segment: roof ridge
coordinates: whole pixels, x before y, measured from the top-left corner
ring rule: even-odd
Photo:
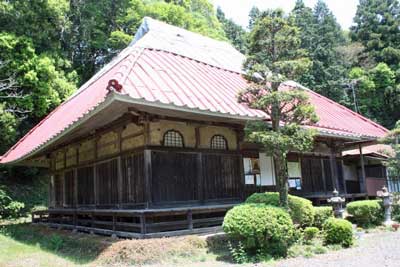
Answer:
[[[144,16],[146,17],[143,17],[142,22],[135,34],[133,40],[129,43],[128,47],[134,46],[143,36],[151,30],[154,26],[150,26],[149,23],[156,23],[161,24],[164,26],[176,29],[176,30],[188,32],[190,34],[201,37],[210,41],[219,43],[220,44],[227,44],[239,52],[234,46],[234,45],[227,40],[218,40],[208,36],[202,34],[198,32],[191,31],[191,30],[176,26],[177,25],[170,24],[160,20],[158,20],[148,16]]]
[[[225,71],[238,74],[241,75],[244,73],[225,68],[208,63],[191,57],[163,49],[146,47],[138,46],[136,46],[142,48],[145,50],[159,51],[178,56],[189,59],[190,60],[210,66],[214,68],[216,68]]]
[[[385,131],[387,132],[389,130],[375,122],[368,118],[358,113],[357,113],[350,109],[336,102],[331,99],[316,92],[311,89],[304,86],[295,82],[293,82],[299,85],[301,89],[306,90],[315,95],[318,97],[322,98],[332,104],[340,108],[349,112],[354,116],[358,117],[358,118],[371,124],[375,127]],[[287,86],[292,87],[294,88],[295,86],[291,84],[284,84]],[[341,130],[343,129],[337,128],[335,128]],[[334,128],[333,128],[331,129],[336,129]]]

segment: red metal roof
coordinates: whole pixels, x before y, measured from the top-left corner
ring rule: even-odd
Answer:
[[[240,73],[230,71],[172,53],[159,50],[130,47],[108,68],[86,84],[74,95],[51,113],[29,132],[0,159],[0,163],[15,162],[28,155],[68,129],[106,99],[107,93],[106,87],[110,79],[116,79],[123,87],[122,93],[145,103],[158,103],[164,106],[184,108],[188,111],[207,112],[207,114],[223,114],[245,119],[258,117],[265,118],[264,114],[260,111],[251,109],[237,102],[237,92],[247,86],[246,81]],[[315,127],[323,133],[344,136],[357,136],[382,137],[388,131],[383,127],[354,112],[310,90],[305,89],[309,94],[311,103],[315,105],[320,120]]]

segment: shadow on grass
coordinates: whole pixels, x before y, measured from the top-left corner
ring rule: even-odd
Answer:
[[[234,262],[229,249],[229,241],[227,236],[223,234],[219,235],[216,235],[208,237],[206,241],[207,241],[207,246],[208,252],[213,254],[216,255],[216,260],[219,261],[229,263],[234,263]]]
[[[86,264],[92,262],[109,246],[114,242],[109,238],[99,236],[95,236],[86,234],[74,233],[67,231],[52,229],[42,226],[32,225],[29,223],[15,223],[0,226],[0,234],[8,237],[16,241],[24,244],[36,246],[45,251],[52,253],[76,264]]]

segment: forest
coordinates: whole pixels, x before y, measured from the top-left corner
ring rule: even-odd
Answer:
[[[275,11],[251,8],[248,25],[245,29],[227,17],[222,9],[214,6],[207,0],[40,0],[36,1],[14,0],[1,0],[0,5],[0,154],[4,153],[19,139],[53,109],[66,99],[131,41],[144,15],[220,40],[230,42],[243,53],[247,52],[249,34],[256,20],[270,15]],[[351,29],[342,29],[334,15],[323,0],[319,0],[314,7],[307,7],[302,0],[297,0],[294,9],[286,15],[300,33],[300,51],[311,60],[311,69],[301,76],[298,82],[335,101],[336,101],[392,130],[400,116],[400,12],[399,0],[360,0]],[[0,177],[35,176],[37,171],[18,168],[1,167]]]

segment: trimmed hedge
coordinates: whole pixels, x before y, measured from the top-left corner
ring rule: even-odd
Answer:
[[[363,200],[351,202],[347,205],[346,209],[349,215],[351,215],[350,220],[360,226],[380,225],[383,220],[383,209],[380,200]]]
[[[314,209],[312,205],[312,202],[306,199],[296,196],[290,195],[288,196],[289,208],[289,213],[293,221],[293,223],[298,224],[302,227],[312,226],[314,219]],[[279,207],[279,193],[275,192],[267,192],[263,193],[255,193],[247,198],[246,203],[262,203],[268,205],[275,206]]]
[[[338,244],[344,247],[349,247],[353,244],[354,238],[353,240],[353,235],[352,224],[348,221],[344,219],[329,218],[323,225],[323,229],[324,243],[327,245],[331,245]]]
[[[303,232],[303,236],[304,240],[308,242],[317,237],[319,233],[319,229],[316,227],[306,227]]]
[[[244,204],[235,207],[227,212],[223,224],[223,229],[233,243],[241,245],[248,256],[252,256],[260,254],[268,254],[272,256],[286,256],[288,247],[294,242],[295,228],[289,215],[285,210],[275,207],[269,206],[262,204]]]
[[[333,215],[332,207],[326,206],[323,206],[319,207],[314,207],[314,226],[320,229],[322,229],[323,224],[330,218],[331,218],[335,217]]]

